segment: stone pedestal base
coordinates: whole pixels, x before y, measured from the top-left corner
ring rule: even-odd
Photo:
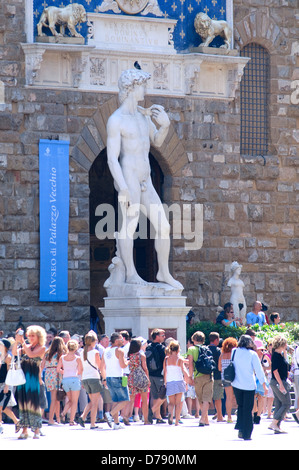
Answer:
[[[178,340],[181,346],[181,350],[184,354],[186,347],[186,316],[190,310],[186,305],[186,297],[178,296],[163,296],[159,297],[121,297],[105,298],[105,307],[100,309],[104,317],[106,334],[109,335],[116,330],[131,329],[133,336],[142,336],[148,340],[149,334],[152,329],[157,328],[176,330]]]
[[[234,57],[239,56],[239,51],[234,49],[218,48],[213,47],[209,47],[198,45],[200,46],[196,47],[190,48],[190,52],[193,53],[199,53],[217,55],[232,56]]]
[[[84,45],[85,43],[85,39],[80,37],[76,37],[58,36],[43,36],[39,37],[36,37],[36,42],[47,44],[58,44],[77,45]]]

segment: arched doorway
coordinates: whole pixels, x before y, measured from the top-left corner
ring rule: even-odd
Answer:
[[[108,204],[114,207],[115,215],[115,230],[118,230],[117,222],[118,215],[117,193],[115,190],[112,177],[107,162],[107,153],[105,148],[98,156],[93,163],[89,171],[89,181],[90,193],[89,200],[90,222],[90,304],[94,306],[100,317],[100,327],[103,333],[105,329],[103,317],[98,308],[104,306],[104,297],[106,297],[106,292],[104,288],[104,283],[109,276],[108,268],[115,253],[115,240],[111,238],[106,238],[103,240],[99,240],[96,235],[96,226],[101,217],[96,215],[96,210],[99,205],[104,204]],[[137,238],[134,243],[134,256],[136,268],[140,276],[145,280],[149,282],[154,282],[157,271],[157,262],[156,253],[154,247],[154,240],[150,239],[148,234],[147,239],[143,239]],[[151,175],[154,186],[162,201],[163,201],[163,186],[164,178],[163,173],[157,161],[150,152]],[[147,233],[149,234],[150,230],[148,225]]]

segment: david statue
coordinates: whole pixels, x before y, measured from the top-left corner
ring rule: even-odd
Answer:
[[[151,143],[158,148],[162,145],[169,131],[170,121],[163,107],[157,104],[145,109],[137,104],[144,100],[147,82],[150,78],[150,74],[137,68],[123,71],[119,79],[119,98],[120,106],[109,118],[107,126],[107,151],[108,163],[118,195],[118,200],[122,211],[123,221],[121,229],[117,236],[117,261],[113,260],[116,270],[122,265],[124,280],[126,284],[144,285],[148,284],[137,274],[133,258],[133,250],[134,236],[138,223],[141,210],[148,217],[155,230],[155,248],[157,253],[158,267],[157,280],[176,289],[183,289],[182,285],[172,277],[169,271],[170,235],[170,227],[161,201],[153,185],[150,174],[149,150]],[[108,268],[112,274],[114,266]],[[158,124],[157,128],[153,120]]]

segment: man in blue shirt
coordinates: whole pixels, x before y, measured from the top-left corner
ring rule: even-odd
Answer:
[[[265,314],[261,311],[262,307],[262,303],[258,301],[256,301],[253,306],[253,310],[247,314],[246,319],[248,327],[249,326],[257,324],[261,327],[265,324],[266,324],[266,319]]]

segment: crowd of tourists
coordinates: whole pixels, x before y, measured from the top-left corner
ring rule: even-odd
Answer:
[[[42,436],[42,423],[52,426],[69,425],[87,427],[94,431],[106,425],[116,431],[137,421],[143,421],[144,425],[180,425],[182,418],[199,418],[199,427],[210,426],[211,408],[216,410],[212,419],[219,422],[233,423],[233,413],[236,408],[237,416],[235,426],[239,439],[250,440],[254,426],[259,424],[262,417],[269,420],[269,428],[276,434],[285,433],[282,424],[285,419],[294,419],[299,425],[299,348],[291,349],[283,335],[278,335],[266,344],[255,337],[255,332],[250,327],[264,317],[256,312],[256,320],[251,314],[247,332],[238,341],[231,337],[222,341],[217,332],[212,332],[207,339],[201,331],[195,332],[188,342],[187,351],[182,354],[179,342],[172,338],[166,339],[165,330],[157,328],[151,332],[151,338],[131,337],[127,331],[113,332],[109,338],[106,334],[99,336],[92,330],[84,336],[72,335],[67,331],[44,330],[41,326],[33,325],[24,330],[20,327],[12,338],[0,338],[0,433],[3,433],[2,419],[13,421],[19,439],[28,439],[30,429],[35,440]],[[291,405],[290,376],[293,380],[296,396],[295,413],[289,417]],[[231,308],[224,308],[221,321],[230,320]],[[289,359],[292,353],[292,371]]]

